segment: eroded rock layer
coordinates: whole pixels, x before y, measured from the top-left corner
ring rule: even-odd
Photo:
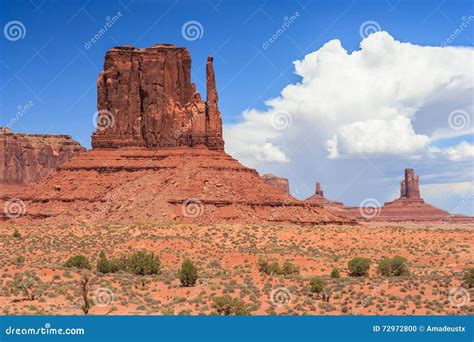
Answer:
[[[51,135],[29,134],[13,133],[9,130],[5,128],[0,128],[0,184],[4,187],[14,185],[21,185],[36,182],[44,178],[54,171],[59,165],[86,150],[69,136],[65,135]]]
[[[106,53],[104,68],[97,81],[98,93],[98,112],[97,129],[92,138],[92,147],[97,148],[140,147],[171,147],[204,145],[213,150],[223,150],[222,127],[221,115],[218,109],[218,101],[212,57],[208,58],[206,66],[207,101],[203,101],[191,80],[191,58],[187,49],[168,44],[162,44],[143,49],[139,49],[128,46],[116,47]]]
[[[55,174],[26,191],[14,195],[23,201],[26,209],[24,215],[17,219],[41,218],[56,222],[85,223],[126,222],[130,223],[147,222],[159,223],[180,222],[214,223],[219,222],[250,223],[343,224],[352,224],[356,221],[329,212],[317,204],[309,204],[295,199],[284,191],[264,182],[255,170],[244,166],[224,152],[210,150],[204,147],[182,148],[150,149],[124,148],[111,150],[99,149],[89,151],[62,165]]]

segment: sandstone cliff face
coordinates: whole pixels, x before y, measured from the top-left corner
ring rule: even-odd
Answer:
[[[25,184],[39,181],[47,176],[63,163],[85,150],[82,146],[67,135],[50,135],[28,134],[13,133],[6,129],[0,129],[0,183],[5,184]]]
[[[138,146],[149,147],[171,147],[204,145],[213,150],[223,150],[224,146],[221,117],[217,104],[218,100],[212,58],[208,58],[206,67],[207,91],[207,101],[203,101],[191,80],[191,58],[187,49],[168,44],[163,44],[144,49],[138,49],[131,47],[116,47],[107,52],[103,70],[98,79],[98,127],[92,138],[92,147],[97,148],[112,148]]]

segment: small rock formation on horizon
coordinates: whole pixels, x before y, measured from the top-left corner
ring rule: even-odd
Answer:
[[[18,185],[34,183],[46,177],[58,168],[62,164],[85,150],[82,146],[67,135],[55,135],[33,134],[14,133],[8,128],[4,127],[0,127],[0,183],[3,189],[7,185]]]
[[[289,182],[287,178],[276,176],[272,174],[263,174],[262,178],[264,182],[284,191],[289,194],[290,191],[289,186]]]
[[[419,183],[419,176],[415,176],[413,168],[406,168],[405,171],[405,178],[401,181],[400,186],[400,198],[419,199],[423,201],[420,196]]]
[[[461,223],[474,222],[472,217],[461,215],[455,215],[426,203],[421,197],[419,186],[419,176],[415,176],[413,168],[406,168],[404,174],[404,178],[401,182],[400,189],[400,197],[393,201],[384,203],[383,207],[365,209],[357,207],[343,207],[348,216],[352,217],[359,221],[407,222],[456,222]]]
[[[191,79],[191,58],[187,48],[179,48],[171,44],[159,44],[148,48],[140,49],[129,46],[114,47],[106,53],[104,67],[97,81],[98,93],[98,118],[97,130],[92,136],[92,148],[145,147],[171,147],[204,145],[213,150],[224,150],[221,115],[218,108],[218,101],[212,57],[208,57],[206,65],[207,99],[203,101]]]
[[[316,182],[315,191],[314,195],[311,196],[305,200],[306,202],[313,203],[318,203],[324,206],[333,207],[339,207],[343,206],[343,203],[341,202],[329,200],[324,197],[324,192],[322,189],[320,182]]]

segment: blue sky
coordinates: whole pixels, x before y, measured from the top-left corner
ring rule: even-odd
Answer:
[[[201,94],[205,94],[205,60],[208,55],[214,56],[221,111],[224,123],[230,126],[245,122],[242,112],[248,109],[264,111],[268,108],[264,101],[277,97],[287,85],[301,82],[301,77],[295,74],[294,62],[319,49],[329,41],[337,38],[349,53],[358,49],[361,42],[361,24],[375,22],[379,30],[386,31],[397,40],[423,46],[441,46],[466,19],[474,13],[472,2],[455,0],[449,1],[318,1],[314,0],[286,1],[150,1],[132,0],[110,1],[87,1],[1,0],[0,22],[3,28],[10,21],[19,21],[24,25],[23,39],[9,40],[4,34],[0,39],[0,125],[6,125],[24,105],[31,104],[11,128],[15,131],[34,133],[69,134],[86,147],[90,147],[90,135],[94,129],[92,118],[96,110],[96,79],[102,67],[105,52],[113,46],[130,44],[140,48],[163,42],[184,46],[190,50],[193,62],[193,80]],[[271,161],[247,162],[262,172],[275,172],[291,179],[293,192],[302,197],[311,195],[315,178],[323,179],[326,192],[348,203],[356,204],[369,194],[354,195],[358,188],[348,192],[340,179],[350,165],[341,161],[323,160],[335,166],[324,174],[316,164],[307,165],[295,157],[290,164],[283,167]],[[411,159],[404,160],[392,168],[378,157],[373,162],[377,169],[377,173],[368,173],[356,183],[369,186],[369,179],[375,175],[382,179],[397,179],[384,194],[380,191],[374,195],[381,202],[392,199],[396,190],[394,185]],[[449,42],[449,46],[473,46],[474,22]],[[189,21],[197,21],[202,27],[202,37],[192,41],[183,38],[182,26]],[[442,149],[465,141],[472,142],[472,136],[458,136],[437,140],[431,144]],[[87,49],[84,45],[105,26],[108,17],[119,14],[119,19]],[[285,20],[297,15],[296,20],[266,48],[262,47],[282,26]],[[434,201],[450,210],[460,206],[461,197],[447,201],[433,197]],[[472,182],[465,174],[473,165],[465,162],[452,167],[464,175],[459,181]],[[436,175],[435,164],[418,162],[419,170],[428,175]],[[433,183],[447,183],[446,178],[433,176]],[[472,201],[460,211],[472,213]],[[360,158],[351,162],[355,165],[366,162]],[[443,164],[444,170],[449,170],[451,164]],[[311,148],[305,152],[311,160]]]

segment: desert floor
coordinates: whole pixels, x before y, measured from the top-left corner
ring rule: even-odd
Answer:
[[[92,265],[89,295],[93,304],[88,314],[108,315],[203,315],[213,313],[213,297],[225,294],[242,299],[251,306],[252,315],[282,314],[287,315],[341,315],[345,314],[380,315],[396,314],[409,315],[474,314],[474,291],[462,293],[461,304],[451,301],[448,294],[462,284],[463,271],[473,266],[474,227],[465,226],[424,224],[399,226],[382,225],[348,226],[316,226],[312,227],[259,225],[129,225],[77,226],[19,225],[0,223],[0,314],[21,314],[82,315],[81,270],[64,268],[63,263],[71,256],[82,254],[88,257]],[[154,252],[161,259],[161,274],[148,276],[136,276],[128,273],[102,274],[95,269],[100,251],[104,251],[109,258],[139,250]],[[400,255],[407,259],[411,275],[406,277],[383,277],[377,274],[377,263],[382,257]],[[299,274],[284,276],[263,274],[259,270],[257,261],[260,256],[281,261],[289,260],[300,268]],[[181,288],[177,270],[185,258],[193,259],[198,268],[199,279],[194,287]],[[20,293],[12,293],[13,279],[16,273],[31,274],[33,280],[30,289],[37,294],[35,300],[28,300]],[[357,256],[370,258],[372,262],[368,277],[357,278],[348,275],[347,262]],[[330,298],[326,302],[310,291],[309,280],[312,276],[324,277]],[[329,275],[334,266],[341,271],[341,279],[331,279]],[[22,237],[12,235],[16,227]]]

